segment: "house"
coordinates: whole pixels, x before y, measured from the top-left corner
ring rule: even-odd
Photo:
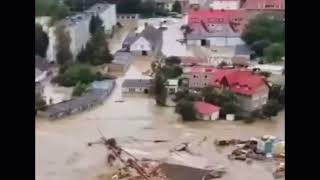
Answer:
[[[39,113],[41,115],[46,117],[50,119],[56,119],[81,112],[94,107],[95,106],[99,104],[102,104],[105,99],[110,95],[115,85],[115,81],[113,80],[104,80],[106,81],[97,82],[93,82],[92,86],[89,89],[87,93],[82,96],[78,97],[65,101],[55,104],[48,106],[44,111]]]
[[[122,92],[125,93],[143,93],[147,94],[150,93],[152,86],[152,80],[148,79],[125,79],[123,83],[122,84]]]
[[[179,57],[181,61],[180,65],[183,66],[189,66],[200,65],[204,65],[208,63],[208,62],[206,58],[199,57],[187,56],[177,56]]]
[[[223,10],[221,9],[228,10],[235,10],[240,8],[240,1],[242,0],[209,0],[209,7],[215,10]]]
[[[255,74],[251,71],[239,69],[221,69],[216,72],[211,80],[210,85],[220,88],[226,88],[232,91],[236,96],[240,105],[240,108],[245,112],[251,112],[262,108],[262,106],[266,104],[268,99],[269,89],[263,76]]]
[[[46,59],[41,57],[37,55],[35,57],[35,82],[39,82],[45,79],[50,71],[51,64]]]
[[[270,13],[284,15],[285,9],[285,0],[245,0],[242,7],[244,9],[250,14],[250,17],[253,17],[258,14],[263,13]]]
[[[185,37],[188,45],[205,46],[232,46],[243,45],[246,43],[241,39],[241,35],[244,29],[247,22],[246,12],[242,10],[216,10],[210,9],[208,10],[204,9],[199,10],[189,10],[188,25],[192,30],[189,34],[188,32]]]
[[[84,12],[89,13],[92,15],[98,15],[101,19],[103,23],[102,26],[104,27],[106,35],[107,34],[112,34],[114,27],[115,26],[117,22],[116,11],[116,6],[115,4],[101,3],[97,3],[89,8],[89,9]]]
[[[144,30],[142,32],[138,33],[133,32],[128,34],[123,43],[123,47],[135,55],[149,56],[150,55],[156,55],[161,51],[163,39],[162,36],[162,30],[158,29],[157,29],[151,25],[145,24]]]
[[[196,115],[197,119],[206,120],[217,120],[219,117],[220,107],[216,106],[212,104],[201,101],[197,101],[195,102],[194,103],[194,107],[196,111]]]
[[[112,63],[109,64],[108,71],[111,72],[119,72],[123,73],[127,72],[128,69],[133,62],[133,58],[130,52],[122,51],[118,51],[114,54],[114,58],[112,62]]]
[[[194,67],[190,67],[184,68],[183,73],[183,77],[188,79],[189,83],[189,88],[200,89],[198,88],[203,88],[210,85],[210,81],[211,82],[215,72],[218,70],[217,68],[208,66],[192,66]]]

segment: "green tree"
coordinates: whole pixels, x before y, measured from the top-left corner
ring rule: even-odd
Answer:
[[[156,3],[152,0],[148,0],[150,1],[145,1],[141,3],[139,9],[139,13],[143,16],[148,17],[152,17],[157,9],[156,7]]]
[[[90,32],[92,36],[101,28],[102,28],[102,25],[103,23],[100,17],[98,16],[100,15],[96,15],[92,16],[92,17],[90,21],[89,28],[89,32]]]
[[[67,77],[76,82],[75,84],[79,82],[86,84],[90,83],[95,80],[95,73],[91,68],[90,66],[82,64],[76,64],[74,65],[69,67],[64,74]]]
[[[79,82],[80,83],[77,83],[73,90],[72,95],[73,96],[80,96],[85,93],[87,89],[87,85],[85,84],[83,84]]]
[[[284,36],[285,38],[284,31],[284,24],[283,19],[281,16],[265,14],[262,14],[257,16],[249,22],[247,29],[243,33],[242,37],[245,42],[250,45],[254,43],[255,42],[263,40],[271,42],[284,42]]]
[[[181,5],[179,1],[175,1],[172,7],[172,11],[174,12],[181,13],[182,9]]]
[[[266,58],[267,62],[271,62],[270,63],[274,62],[281,61],[281,58],[284,57],[285,53],[284,45],[279,43],[274,43],[272,44],[266,48],[264,50],[264,57]]]
[[[95,47],[95,48],[92,55],[91,64],[94,65],[100,65],[104,63],[110,63],[113,59],[113,57],[110,52],[108,43],[106,39],[106,36],[102,28],[97,32],[96,32],[92,38],[92,46]]]
[[[44,32],[41,25],[40,24],[36,24],[35,27],[35,53],[42,57],[46,57],[47,47],[48,49],[49,39],[47,33]]]
[[[66,31],[64,26],[62,25],[58,25],[55,32],[57,40],[56,51],[57,49],[57,62],[61,65],[63,65],[71,61],[72,59],[72,55],[70,51],[70,47],[71,39],[69,32]]]
[[[54,21],[57,20],[61,19],[67,16],[70,12],[68,6],[67,7],[64,3],[60,3],[60,1],[54,0],[35,0],[35,15],[38,16],[51,16]]]
[[[176,112],[180,114],[181,115],[183,120],[186,121],[192,121],[196,120],[196,111],[194,107],[194,103],[195,102],[186,100],[182,100],[178,102],[176,108]]]

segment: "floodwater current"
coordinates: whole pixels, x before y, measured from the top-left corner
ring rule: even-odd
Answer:
[[[156,105],[154,99],[145,95],[139,95],[123,96],[124,102],[114,102],[121,97],[121,89],[120,85],[124,78],[149,78],[140,73],[148,69],[150,62],[142,60],[134,63],[123,77],[118,79],[116,88],[110,97],[106,100],[104,104],[86,112],[55,121],[50,121],[38,118],[36,121],[36,180],[91,180],[96,178],[101,172],[106,171],[105,162],[105,149],[101,146],[87,147],[86,143],[90,141],[95,141],[101,137],[98,131],[98,129],[107,137],[114,137],[122,147],[138,157],[144,157],[157,159],[169,162],[187,165],[201,168],[218,165],[223,165],[228,169],[228,173],[221,180],[239,180],[250,179],[269,180],[273,179],[272,172],[275,165],[274,162],[255,162],[251,165],[241,162],[229,161],[226,155],[232,150],[228,148],[222,149],[214,147],[213,143],[214,139],[231,138],[247,139],[251,137],[260,136],[270,134],[284,139],[284,112],[281,113],[271,121],[259,121],[252,124],[245,124],[241,122],[218,121],[212,122],[195,122],[183,123],[172,108],[160,107]],[[186,141],[193,142],[193,149],[202,155],[196,156],[181,153],[176,155],[168,152],[173,146]],[[110,46],[113,52],[120,47],[119,42],[121,42],[126,34],[124,30],[119,30],[124,32],[114,36],[115,40],[111,40]],[[177,27],[181,24],[174,24],[167,27],[169,28],[166,33],[175,32]],[[159,139],[171,140],[167,143],[154,143],[143,140],[154,140]],[[198,143],[204,136],[208,137],[207,141],[198,147]],[[164,43],[173,43],[173,39],[165,38]],[[185,49],[175,51],[183,54]],[[179,48],[176,42],[172,47]],[[164,52],[169,53],[169,47]]]

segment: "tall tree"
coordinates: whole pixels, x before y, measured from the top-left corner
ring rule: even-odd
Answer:
[[[36,24],[35,29],[35,53],[42,57],[46,57],[47,47],[48,49],[49,39],[47,33],[44,32],[41,25],[40,24]]]
[[[172,11],[174,12],[181,13],[182,9],[181,5],[179,1],[175,1],[172,7]]]
[[[266,48],[264,50],[264,55],[268,63],[269,62],[274,62],[281,61],[281,58],[284,57],[285,54],[284,45],[279,43],[274,43],[272,44]]]
[[[90,21],[89,28],[89,30],[92,36],[101,28],[103,23],[100,17],[98,16],[100,15],[96,15],[92,16],[92,17]]]
[[[93,56],[91,60],[91,64],[96,65],[100,65],[104,63],[109,63],[112,61],[113,57],[110,52],[106,36],[102,28],[96,32],[92,38],[93,47],[95,47],[94,51],[93,52]]]
[[[65,30],[65,26],[63,25],[58,25],[57,27],[56,25],[56,30],[55,32],[57,40],[56,51],[57,49],[57,62],[61,65],[62,65],[66,64],[72,60],[72,55],[70,51],[70,47],[71,39],[69,32]]]

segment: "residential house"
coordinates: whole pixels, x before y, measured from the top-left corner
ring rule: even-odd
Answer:
[[[284,15],[285,9],[285,0],[245,0],[242,7],[244,9],[250,14],[250,17],[253,17],[261,13],[268,13]]]
[[[242,10],[216,10],[210,9],[208,10],[203,9],[199,10],[189,10],[188,25],[192,30],[191,32],[186,34],[186,40],[188,45],[205,46],[232,46],[243,45],[246,43],[241,39],[241,35],[247,23],[246,12]]]
[[[209,0],[209,7],[215,10],[223,10],[221,9],[228,10],[235,10],[240,8],[240,1],[242,0]]]
[[[209,61],[205,58],[198,57],[186,56],[177,56],[179,57],[181,61],[180,65],[185,67],[186,66],[204,65],[206,65],[208,62]]]
[[[118,72],[123,73],[127,72],[128,69],[133,62],[133,58],[130,52],[122,51],[118,51],[114,54],[114,58],[112,62],[112,63],[109,64],[108,71],[111,72]]]
[[[195,102],[194,103],[194,107],[196,111],[196,115],[197,119],[206,120],[217,120],[219,118],[220,108],[221,107],[212,104],[201,101],[197,101]]]
[[[226,88],[234,92],[238,100],[241,109],[245,112],[251,112],[262,108],[262,106],[266,104],[268,99],[269,89],[263,76],[255,74],[251,71],[238,69],[220,69],[214,75],[210,84],[215,87]]]
[[[125,93],[143,93],[147,94],[150,93],[152,86],[152,80],[150,79],[125,79],[123,83],[122,84],[122,92]]]
[[[210,81],[211,82],[215,72],[218,70],[217,68],[208,66],[195,66],[191,67],[188,67],[184,68],[183,73],[183,77],[188,79],[189,83],[189,88],[200,89],[198,88],[203,88],[210,85]]]
[[[133,32],[128,34],[123,43],[123,47],[135,55],[149,56],[150,55],[156,55],[160,53],[162,46],[163,39],[162,36],[162,30],[158,29],[157,29],[151,25],[145,24],[145,28],[144,29],[141,33],[137,33]]]
[[[51,64],[46,59],[41,57],[37,55],[35,57],[35,82],[39,82],[45,79],[50,71]]]
[[[38,114],[46,117],[50,119],[56,119],[81,112],[89,109],[99,104],[102,104],[105,99],[110,95],[115,85],[115,81],[113,80],[104,80],[106,81],[98,82],[93,82],[91,87],[90,88],[87,93],[82,96],[78,97],[72,99],[48,106],[46,110],[40,113]]]

